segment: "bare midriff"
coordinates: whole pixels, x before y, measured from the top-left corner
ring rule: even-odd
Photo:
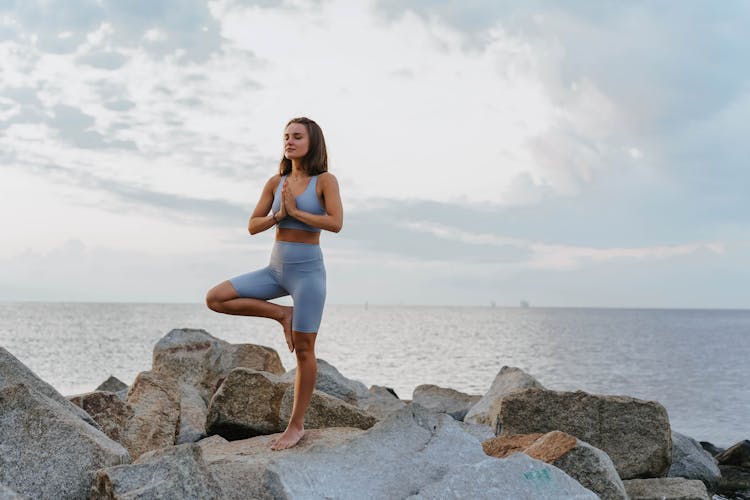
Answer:
[[[312,244],[319,244],[320,238],[320,232],[314,232],[297,229],[281,228],[277,227],[275,240],[279,241]]]

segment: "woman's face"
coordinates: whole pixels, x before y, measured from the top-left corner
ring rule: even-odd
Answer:
[[[284,156],[288,159],[301,159],[306,155],[309,149],[309,137],[305,125],[298,123],[291,123],[286,129],[284,135]]]

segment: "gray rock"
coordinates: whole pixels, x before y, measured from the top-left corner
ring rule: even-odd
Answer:
[[[218,434],[227,439],[232,440],[279,432],[283,426],[279,416],[282,399],[290,384],[282,381],[280,377],[270,373],[244,368],[237,368],[232,370],[215,393],[209,403],[205,429],[209,435]]]
[[[267,467],[271,461],[281,459],[285,456],[303,454],[312,447],[332,448],[340,445],[365,431],[352,428],[307,429],[305,435],[296,447],[279,451],[270,451],[271,440],[281,434],[261,436],[235,441],[227,441],[219,436],[212,436],[197,442],[204,450],[204,457],[208,464],[209,469],[218,482],[222,490],[222,498],[226,500],[274,499],[264,486]]]
[[[0,482],[17,492],[35,499],[77,499],[86,497],[91,480],[91,471],[106,466],[128,463],[130,459],[127,450],[68,410],[72,404],[67,401],[63,404],[23,384],[14,384],[0,389]]]
[[[28,500],[28,497],[19,494],[13,490],[6,486],[0,483],[0,500]]]
[[[488,426],[480,424],[471,424],[460,421],[457,421],[462,429],[469,434],[477,438],[481,442],[495,437],[494,431]]]
[[[416,387],[413,392],[412,398],[412,402],[417,403],[431,410],[448,414],[456,420],[462,421],[470,408],[474,406],[483,397],[480,395],[471,395],[460,392],[450,388],[443,388],[436,385],[428,384],[423,384]]]
[[[132,457],[136,455],[136,449],[130,441],[130,434],[128,430],[128,425],[135,415],[133,408],[118,397],[115,392],[95,391],[90,393],[69,397],[69,400],[86,411],[99,425],[101,429],[109,438],[122,444],[128,451]]]
[[[156,373],[147,371],[138,374],[129,390],[126,403],[132,410],[132,416],[128,420],[122,433],[126,435],[123,439],[128,445],[133,461],[145,452],[175,444],[180,424],[179,402],[175,397],[176,391],[172,381]]]
[[[631,500],[711,500],[704,484],[698,480],[692,480],[681,478],[651,478],[647,479],[634,479],[622,481]]]
[[[223,499],[222,491],[203,458],[201,446],[192,443],[147,452],[132,464],[106,468],[97,471],[92,484],[89,499],[94,500],[127,499],[161,499],[165,500],[202,499]]]
[[[232,344],[212,336],[204,330],[192,329],[174,329],[158,341],[153,352],[153,371],[163,378],[171,381],[174,392],[172,396],[178,402],[180,410],[180,428],[178,433],[177,442],[182,443],[197,441],[207,434],[205,427],[209,401],[220,384],[233,368],[241,367],[264,371],[279,375],[285,372],[277,352],[269,347],[251,344]]]
[[[358,406],[364,410],[380,419],[384,419],[389,415],[403,408],[407,403],[400,399],[386,387],[382,386],[372,385],[364,396],[359,397]]]
[[[372,415],[361,409],[342,400],[316,390],[312,394],[309,406],[305,413],[304,426],[307,429],[333,427],[353,427],[363,429],[370,429],[378,420]],[[280,423],[285,427],[291,416],[293,407],[294,386],[289,385],[282,399],[279,412]]]
[[[500,420],[502,424],[502,435],[545,433],[558,430],[568,433],[607,453],[614,463],[618,473],[622,479],[663,476],[667,474],[671,461],[671,431],[666,409],[657,402],[641,400],[624,396],[591,395],[582,391],[570,392],[560,392],[541,389],[527,389],[505,396],[500,407]]]
[[[388,416],[385,420],[341,445],[333,447],[310,447],[305,453],[291,454],[269,462],[264,485],[269,496],[275,498],[351,498],[353,492],[365,492],[369,498],[405,498],[440,480],[456,466],[477,463],[487,459],[478,441],[463,431],[455,420],[445,414],[435,414],[417,404],[412,404]]]
[[[103,391],[117,393],[124,390],[128,390],[128,386],[113,375],[110,375],[106,380],[95,389],[95,391]]]
[[[519,368],[503,366],[493,381],[489,390],[475,405],[470,408],[463,420],[468,423],[488,425],[495,430],[495,434],[499,434],[501,425],[499,416],[503,398],[514,392],[528,388],[544,388],[536,379]]]
[[[96,428],[99,428],[96,423],[85,411],[71,403],[61,394],[50,385],[44,381],[35,374],[19,360],[8,351],[0,346],[0,389],[13,384],[23,384],[32,389],[56,401],[65,407],[75,415]]]
[[[603,451],[577,439],[577,446],[551,464],[568,474],[586,488],[596,493],[603,500],[628,500],[628,495],[622,482],[610,457]]]
[[[695,440],[685,435],[672,431],[672,462],[668,473],[668,477],[680,477],[690,479],[697,479],[703,481],[709,491],[716,491],[721,473],[712,456]]]
[[[317,358],[317,372],[315,389],[353,405],[357,405],[359,400],[366,397],[368,392],[367,387],[361,382],[347,378],[340,373],[334,366],[322,359]],[[282,375],[282,380],[288,383],[294,384],[296,375],[296,368]]]
[[[627,500],[625,489],[612,461],[604,452],[562,431],[553,431],[545,434],[529,434],[495,437],[482,443],[485,453],[493,457],[502,458],[521,452],[533,458],[550,464],[559,468],[605,500]]]
[[[411,499],[444,499],[449,498],[460,499],[464,498],[493,500],[498,499],[531,500],[595,500],[599,497],[559,469],[543,462],[533,459],[522,453],[518,453],[504,459],[489,458],[476,463],[454,467],[438,481],[422,488],[418,494],[407,497]]]

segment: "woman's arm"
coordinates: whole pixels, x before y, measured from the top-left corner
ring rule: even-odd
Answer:
[[[286,209],[283,204],[279,212],[275,214],[269,214],[273,202],[274,192],[280,180],[280,176],[274,175],[267,182],[264,187],[259,200],[249,220],[248,229],[250,234],[253,235],[264,231],[274,226],[275,224],[286,216]]]
[[[314,227],[338,233],[341,229],[343,224],[343,210],[338,183],[334,175],[329,173],[322,173],[318,178],[321,188],[326,210],[326,215],[317,215],[297,209],[294,198],[286,187],[282,190],[283,199],[286,210],[289,215],[304,223]]]

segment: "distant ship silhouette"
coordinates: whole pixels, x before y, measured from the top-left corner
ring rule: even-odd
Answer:
[[[521,300],[520,303],[520,307],[523,308],[529,308],[530,306],[529,302],[525,300]]]

